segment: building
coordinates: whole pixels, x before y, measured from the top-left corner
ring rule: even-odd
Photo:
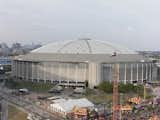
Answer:
[[[63,99],[62,100],[60,99],[55,101],[57,102],[50,104],[49,109],[51,111],[55,113],[59,113],[61,115],[65,117],[66,115],[72,111],[74,107],[85,108],[89,108],[87,109],[93,110],[94,108],[94,104],[89,101],[89,100],[85,98],[80,98],[82,99],[71,99],[67,100]]]
[[[79,86],[84,86],[85,81],[87,81],[90,88],[96,87],[100,83],[104,81],[108,81],[112,82],[113,78],[113,66],[116,62],[118,64],[119,72],[119,82],[128,83],[138,82],[142,83],[144,80],[151,81],[152,79],[152,69],[153,65],[152,61],[147,58],[140,55],[136,52],[124,47],[107,42],[98,41],[89,39],[83,39],[79,40],[75,40],[49,44],[41,47],[32,51],[28,54],[18,56],[14,58],[12,67],[13,75],[16,79],[21,80],[26,80],[34,82],[54,83],[58,83],[62,85]]]
[[[11,63],[12,59],[9,57],[0,57],[0,74],[4,74],[6,72],[11,72],[11,67],[12,61]]]

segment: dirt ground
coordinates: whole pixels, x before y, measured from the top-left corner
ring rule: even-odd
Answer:
[[[27,120],[27,113],[26,113],[15,106],[11,105],[9,105],[8,108],[8,120]]]

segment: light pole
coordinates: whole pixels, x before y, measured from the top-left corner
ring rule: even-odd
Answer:
[[[123,93],[120,93],[120,98],[119,103],[120,101],[120,106],[122,106],[122,103]],[[120,108],[119,113],[120,118],[118,119],[122,120],[122,112]]]
[[[144,82],[144,91],[143,96],[144,94],[144,100],[146,100],[146,82]]]

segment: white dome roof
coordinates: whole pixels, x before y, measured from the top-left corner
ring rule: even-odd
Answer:
[[[83,39],[79,40],[75,40],[62,42],[54,43],[49,44],[41,47],[32,51],[31,53],[56,53],[67,54],[65,53],[72,54],[113,54],[115,52],[119,54],[137,54],[137,53],[127,48],[123,47],[107,42],[98,41],[89,39]]]

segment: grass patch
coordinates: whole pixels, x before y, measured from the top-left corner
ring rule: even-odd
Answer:
[[[84,93],[84,97],[85,97],[95,104],[99,104],[106,103],[109,108],[111,101],[112,103],[112,94],[108,94],[103,91],[99,90],[89,89],[87,88],[85,95]]]
[[[103,91],[98,89],[96,90],[87,89],[86,95],[85,93],[84,96],[85,97],[95,104],[100,104],[105,103],[108,108],[111,108],[112,105],[113,93],[107,93]],[[138,94],[134,93],[119,93],[119,102],[124,105],[128,102],[128,99],[136,96],[140,96]]]
[[[27,113],[26,113],[22,111],[16,107],[12,105],[9,105],[8,108],[8,120],[27,120]]]
[[[91,101],[96,104],[106,103],[107,107],[110,108],[111,108],[112,101],[113,95],[113,87],[112,83],[105,82],[101,84],[98,87],[98,89],[88,89],[87,87],[86,93],[83,95]],[[129,84],[123,85],[125,84],[119,84],[119,103],[123,104],[124,106],[127,103],[129,98],[140,96],[142,99],[144,96],[144,89],[143,85],[138,85],[134,86],[133,84]],[[152,90],[148,88],[146,88],[146,99],[149,99],[153,97],[152,92]]]
[[[119,93],[135,93],[141,96],[143,96],[143,89],[144,89],[143,85],[136,85],[136,86],[132,84],[129,83],[127,84],[120,83],[118,86]],[[98,87],[98,89],[104,91],[106,93],[113,93],[113,83],[107,82],[102,82]]]
[[[55,85],[48,83],[35,83],[28,81],[17,81],[9,80],[6,82],[6,86],[9,88],[14,89],[26,88],[32,91],[37,92],[48,92],[48,90],[49,90]]]

